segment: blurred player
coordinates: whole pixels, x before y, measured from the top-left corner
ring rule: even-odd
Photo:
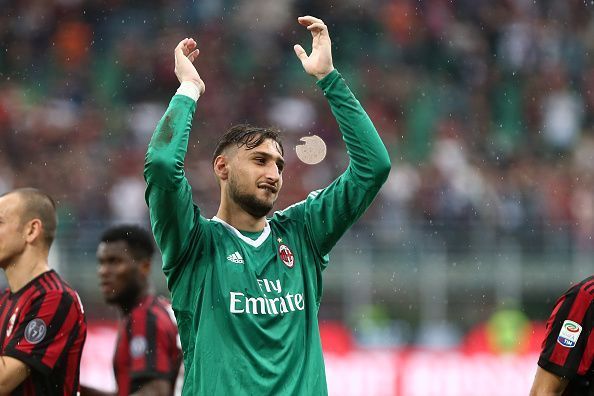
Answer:
[[[543,341],[536,374],[530,394],[531,396],[552,395],[594,395],[594,337],[591,333],[594,326],[594,276],[592,276],[573,286],[558,299],[546,325],[546,335]]]
[[[0,394],[27,395],[77,395],[79,388],[79,376],[80,362],[87,329],[84,312],[77,293],[64,282],[57,273],[48,266],[49,251],[55,236],[57,224],[56,208],[53,199],[37,189],[22,188],[0,196],[0,266],[5,272],[9,288],[0,294]]]
[[[192,191],[184,172],[184,160],[197,99],[205,90],[205,86],[192,63],[199,54],[194,39],[183,39],[175,50],[175,70],[181,85],[156,129],[149,146],[145,162],[146,194],[154,233],[164,259],[164,271],[167,277],[184,351],[186,372],[183,393],[189,395],[327,395],[327,389],[317,316],[322,294],[322,272],[328,264],[328,253],[343,234],[367,209],[390,173],[390,162],[387,151],[370,120],[332,64],[331,43],[326,25],[319,19],[307,15],[297,20],[313,34],[313,49],[309,57],[299,44],[294,49],[306,72],[316,77],[338,122],[351,160],[347,170],[327,188],[313,192],[304,200],[266,219],[281,189],[284,163],[282,145],[276,132],[268,129],[245,126],[232,127],[221,139],[214,153],[213,166],[221,191],[221,200],[217,215],[209,220],[202,216],[199,208],[193,204]]]
[[[105,230],[97,250],[98,274],[102,291],[106,302],[117,306],[123,315],[119,325],[118,336],[113,367],[118,389],[116,395],[144,395],[165,396],[172,395],[182,359],[178,341],[177,329],[172,317],[169,302],[149,292],[149,279],[152,256],[154,252],[152,237],[147,231],[139,227],[130,225],[122,225]],[[109,394],[83,386],[80,395],[105,395]]]

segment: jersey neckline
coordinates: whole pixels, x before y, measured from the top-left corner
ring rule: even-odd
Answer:
[[[267,238],[270,234],[270,227],[267,219],[264,228],[260,236],[255,240],[252,239],[244,235],[237,229],[216,216],[214,216],[211,220],[215,221],[220,223],[232,233],[246,243],[256,248],[262,245]]]

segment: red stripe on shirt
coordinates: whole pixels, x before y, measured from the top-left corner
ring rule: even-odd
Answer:
[[[41,306],[36,316],[36,317],[44,321],[46,328],[47,332],[47,327],[53,318],[59,308],[59,304],[61,299],[61,294],[55,293],[49,293],[44,295],[41,304]],[[19,342],[15,348],[28,354],[30,354],[36,348],[37,344],[33,344],[27,341],[24,336]],[[28,326],[29,322],[24,322],[21,326]]]
[[[69,309],[65,319],[61,324],[60,329],[57,333],[58,337],[49,345],[42,359],[43,364],[49,367],[54,367],[62,352],[65,347],[68,340],[68,334],[75,326],[80,317],[77,311],[76,303],[73,301]],[[56,311],[59,309],[56,305]]]
[[[585,290],[594,280],[583,284],[580,288],[568,315],[564,320],[570,320],[582,325],[584,316],[592,301],[592,295]],[[560,366],[564,366],[571,349],[563,346],[556,342],[554,349],[549,359],[549,361]]]

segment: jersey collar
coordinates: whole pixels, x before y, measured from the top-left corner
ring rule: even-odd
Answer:
[[[270,228],[269,224],[267,220],[264,228],[260,236],[255,240],[245,236],[237,229],[216,216],[214,216],[211,220],[221,223],[225,227],[232,233],[242,240],[246,243],[254,247],[258,247],[262,245],[263,242],[267,239],[270,234]]]

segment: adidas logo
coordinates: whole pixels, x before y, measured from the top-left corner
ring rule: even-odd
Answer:
[[[240,253],[236,251],[237,252],[232,253],[231,255],[227,256],[227,260],[231,261],[231,262],[240,264],[244,264],[244,260]]]

